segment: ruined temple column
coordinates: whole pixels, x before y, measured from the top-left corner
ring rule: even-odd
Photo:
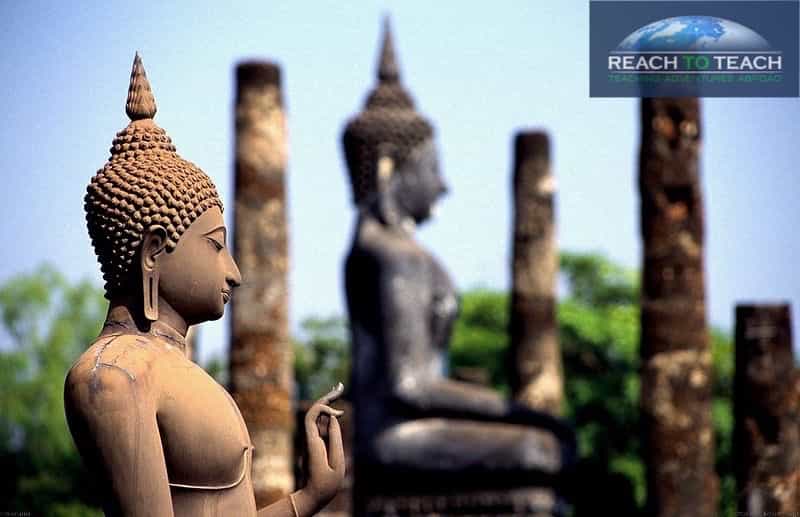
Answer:
[[[734,401],[735,405],[734,460],[737,482],[738,510],[749,515],[790,515],[800,510],[800,398],[800,375],[795,367],[791,338],[790,306],[784,305],[740,305],[736,307],[735,356]]]
[[[712,362],[706,318],[703,248],[703,210],[699,172],[700,132],[700,106],[697,98],[643,98],[641,102],[641,139],[639,185],[641,200],[641,229],[643,240],[643,265],[641,303],[641,401],[644,454],[647,472],[648,515],[661,516],[705,517],[717,514],[718,481],[714,471],[714,439],[711,415],[712,395]]]
[[[235,159],[235,192],[234,255],[242,274],[244,284],[233,295],[230,361],[231,391],[244,417],[254,446],[253,480],[258,506],[276,500],[294,489],[292,443],[294,417],[291,405],[291,393],[293,378],[293,359],[288,322],[288,265],[286,189],[285,184],[287,153],[286,127],[278,65],[269,63],[249,62],[240,64],[236,71],[237,89],[235,119],[236,136]]]
[[[554,217],[555,182],[550,167],[549,139],[545,132],[521,132],[516,135],[514,145],[513,196],[514,200],[512,282],[512,294],[510,312],[510,371],[514,393],[517,400],[533,408],[553,414],[560,414],[563,397],[563,374],[556,319],[556,290],[558,259]]]

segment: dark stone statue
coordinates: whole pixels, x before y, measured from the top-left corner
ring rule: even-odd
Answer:
[[[309,409],[304,423],[309,455],[309,480],[306,487],[258,511],[251,476],[253,445],[238,407],[224,388],[185,356],[185,337],[189,326],[219,318],[242,277],[227,247],[221,200],[209,177],[198,167],[180,157],[167,134],[153,122],[157,107],[138,54],[134,61],[126,110],[132,122],[114,138],[109,160],[90,181],[85,199],[87,226],[103,272],[110,306],[102,333],[70,369],[65,384],[65,407],[69,428],[84,461],[96,477],[106,516],[310,516],[334,497],[344,476],[344,459],[337,411],[327,405],[343,392],[341,384]],[[327,426],[327,440],[322,439],[318,425]]]
[[[357,513],[380,513],[390,511],[376,502],[376,496],[402,492],[416,495],[499,488],[553,486],[574,454],[573,434],[560,420],[528,409],[504,399],[488,388],[449,379],[446,375],[446,354],[452,326],[458,311],[458,297],[452,281],[443,265],[415,239],[416,227],[430,218],[435,203],[448,190],[439,170],[432,125],[416,112],[411,98],[402,85],[387,24],[378,69],[378,83],[367,99],[365,109],[347,124],[343,137],[344,150],[358,215],[352,244],[345,266],[346,295],[352,335],[353,359],[350,390],[355,412],[354,452],[356,468],[355,502]]]

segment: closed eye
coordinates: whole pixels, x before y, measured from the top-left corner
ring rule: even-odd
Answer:
[[[207,239],[214,247],[217,251],[221,251],[224,247],[224,245],[215,239],[210,237],[207,237]]]

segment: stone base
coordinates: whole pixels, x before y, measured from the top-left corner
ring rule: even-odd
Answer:
[[[483,516],[487,515],[498,516],[562,516],[565,509],[552,490],[545,488],[521,488],[503,491],[477,491],[442,494],[408,495],[375,495],[366,497],[363,503],[363,511],[355,514],[363,516],[411,517],[424,516]]]

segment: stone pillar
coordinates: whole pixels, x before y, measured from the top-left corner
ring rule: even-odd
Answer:
[[[641,139],[639,185],[641,200],[641,229],[643,240],[643,263],[641,305],[641,402],[644,454],[647,472],[648,516],[708,516],[717,514],[718,482],[714,469],[714,439],[711,415],[712,395],[712,361],[706,315],[704,282],[703,231],[704,220],[699,171],[700,133],[700,106],[697,98],[643,98],[641,102]]]
[[[556,318],[556,289],[558,266],[557,246],[555,234],[554,207],[555,182],[550,167],[549,139],[545,132],[521,132],[516,135],[514,146],[513,194],[514,202],[512,277],[512,294],[510,312],[510,370],[513,390],[517,400],[530,407],[556,415],[560,414],[563,397],[563,376]]]
[[[279,67],[272,63],[249,62],[240,64],[236,71],[237,89],[235,115],[236,142],[235,151],[235,192],[234,255],[242,274],[243,284],[233,296],[230,361],[231,392],[244,417],[254,446],[253,481],[258,506],[280,498],[294,489],[292,438],[294,416],[292,410],[293,357],[288,324],[288,265],[286,189],[287,136]]]
[[[738,511],[748,515],[792,515],[800,509],[800,383],[800,376],[795,368],[791,336],[790,306],[784,305],[740,305],[736,307],[736,366],[734,384],[735,418],[734,447],[738,502]]]

